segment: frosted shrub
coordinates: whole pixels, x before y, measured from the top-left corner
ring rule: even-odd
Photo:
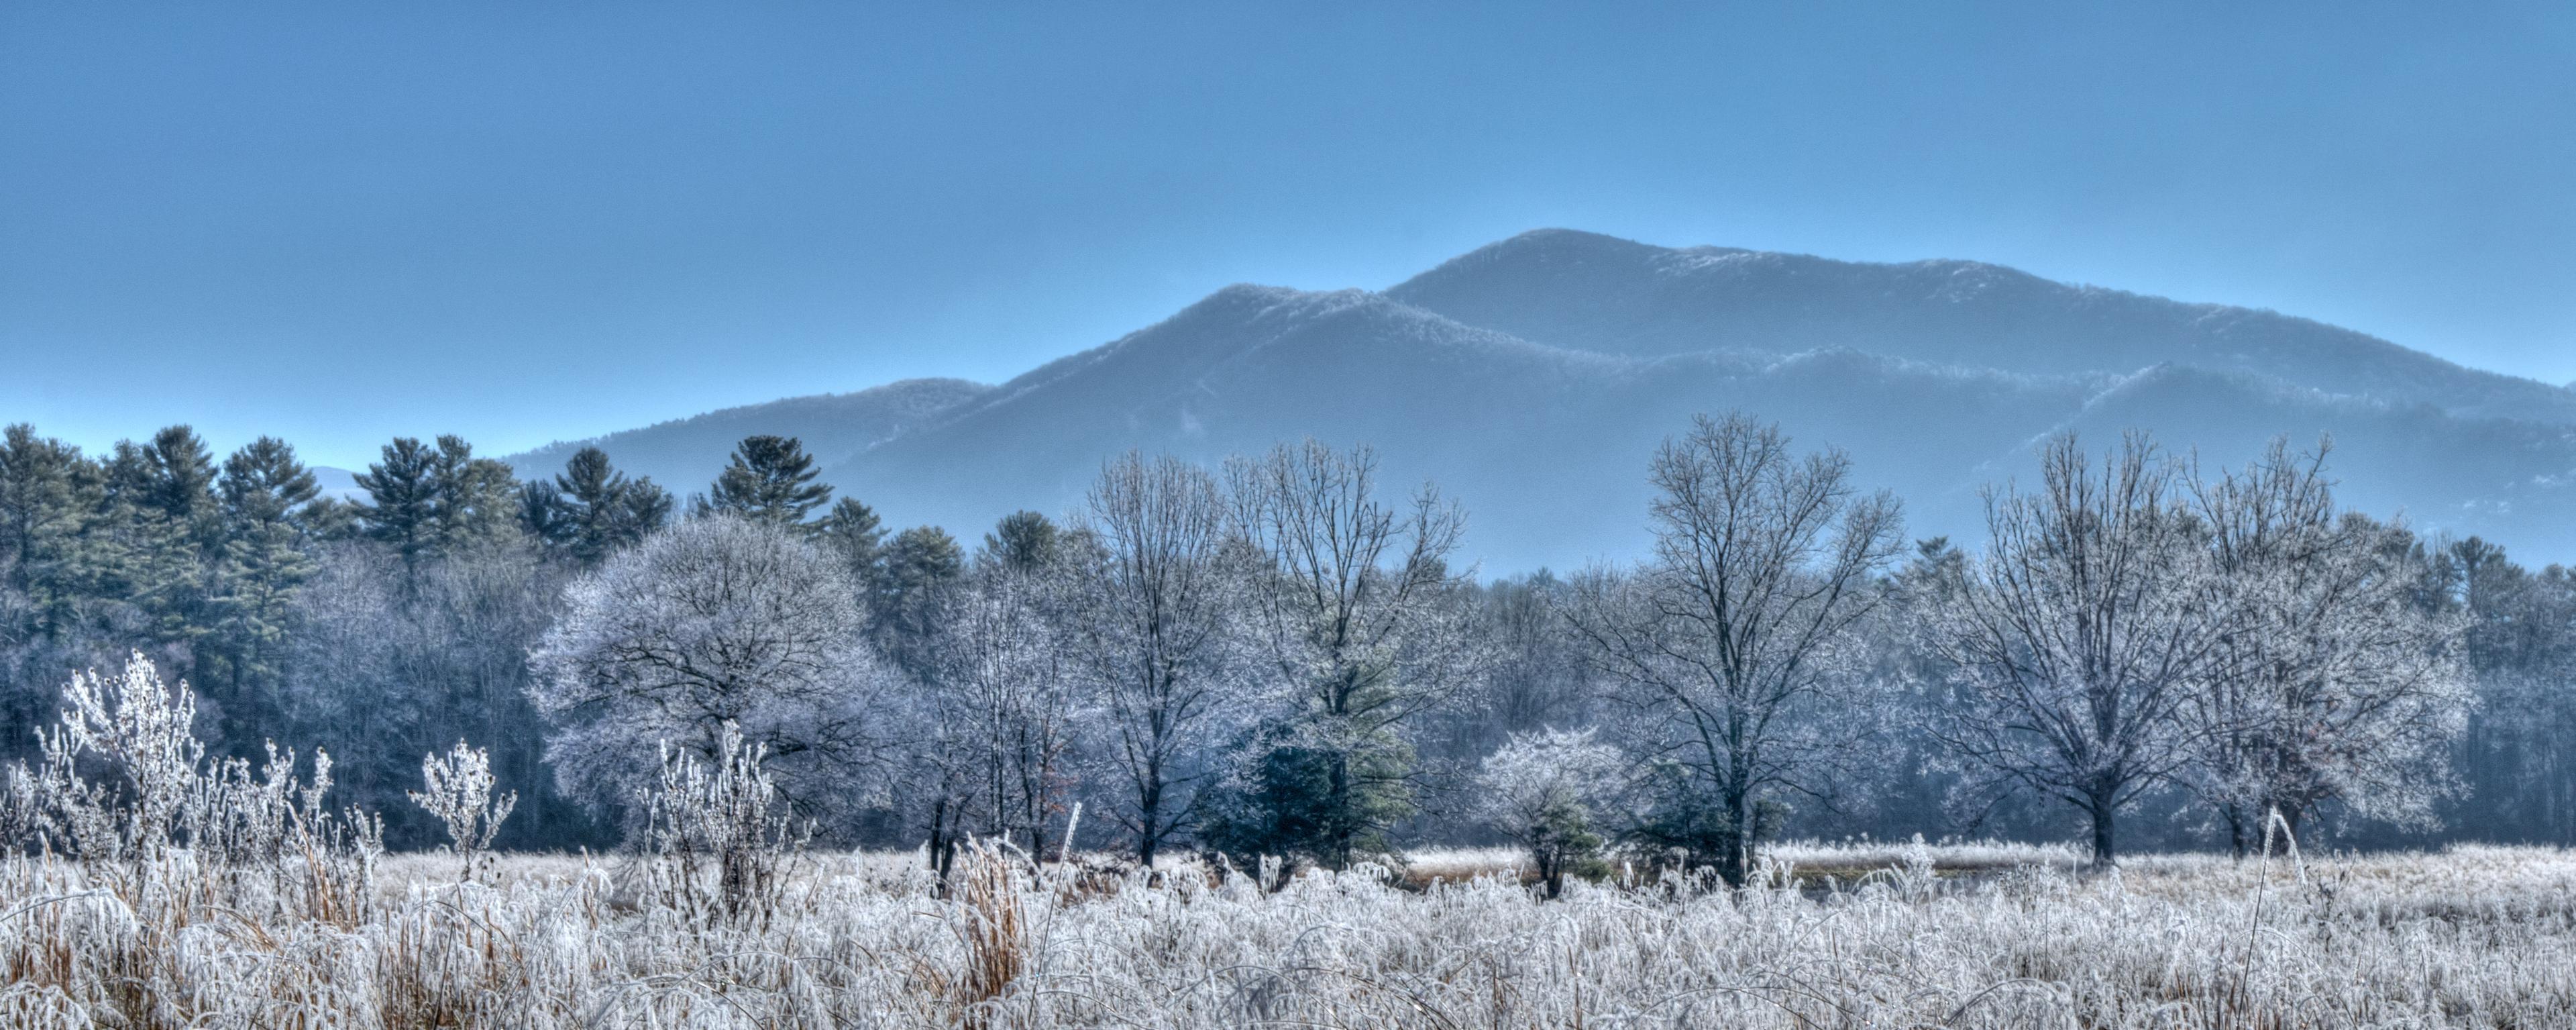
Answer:
[[[764,767],[766,745],[747,745],[739,729],[728,721],[721,730],[712,769],[693,753],[662,744],[659,781],[637,796],[643,816],[640,839],[644,852],[657,859],[655,889],[663,901],[702,921],[718,914],[729,920],[760,922],[773,912],[785,884],[782,874],[810,838],[810,827],[799,827],[782,806],[779,791]],[[716,881],[711,895],[705,882],[711,873]]]
[[[198,775],[204,746],[194,737],[195,697],[182,685],[174,689],[163,684],[153,663],[135,652],[120,675],[111,678],[93,670],[76,673],[64,690],[63,710],[56,726],[38,732],[43,765],[35,780],[48,826],[60,835],[56,845],[79,858],[153,860],[178,843],[181,815],[194,794],[200,805],[208,801]],[[112,769],[115,779],[94,782],[83,775],[83,766]]]
[[[1548,897],[1560,895],[1569,863],[1593,857],[1603,842],[1592,826],[1592,805],[1609,791],[1622,764],[1618,751],[1593,741],[1593,731],[1518,733],[1481,764],[1478,809],[1484,821],[1527,847]]]
[[[411,800],[441,821],[450,840],[450,851],[461,861],[460,878],[472,879],[478,855],[487,852],[502,823],[515,808],[516,792],[494,798],[494,781],[487,752],[460,741],[444,756],[433,754],[424,757],[422,767],[425,790],[408,793]]]
[[[13,769],[0,823],[14,849],[77,860],[129,901],[237,891],[257,880],[261,898],[305,915],[345,922],[363,918],[381,845],[381,823],[356,810],[334,815],[322,803],[331,783],[329,756],[316,749],[309,783],[296,775],[297,755],[271,744],[261,765],[236,758],[209,761],[193,730],[197,700],[185,684],[165,685],[152,661],[137,652],[118,675],[78,672],[65,688],[63,709],[55,726],[39,731],[40,766]]]

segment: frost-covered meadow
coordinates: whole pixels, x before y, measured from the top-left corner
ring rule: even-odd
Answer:
[[[2015,846],[1849,848],[1783,847],[1764,887],[1710,891],[1649,877],[1570,885],[1561,900],[1543,901],[1509,869],[1471,867],[1472,853],[1423,856],[1467,878],[1401,888],[1379,867],[1305,874],[1275,893],[1186,864],[1150,878],[1051,865],[1036,873],[1006,851],[972,854],[945,898],[917,854],[810,854],[798,860],[771,911],[735,921],[648,899],[638,859],[509,857],[467,879],[452,856],[398,856],[376,866],[372,889],[334,909],[267,876],[221,876],[172,854],[140,888],[61,861],[12,860],[0,874],[6,917],[0,924],[0,1019],[10,1026],[699,1027],[1380,1027],[2562,1027],[2576,1011],[2576,856],[2555,850],[2473,847],[2428,854],[2242,861],[2202,856],[2140,856],[2107,876],[2066,871],[2081,855]],[[1845,870],[1890,863],[1853,879],[1802,876],[1804,863]]]

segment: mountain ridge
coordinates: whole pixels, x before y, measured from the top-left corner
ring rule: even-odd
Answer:
[[[1069,510],[1106,457],[1133,448],[1208,461],[1302,437],[1378,447],[1390,489],[1432,480],[1471,509],[1470,551],[1501,571],[1640,555],[1645,544],[1646,459],[1694,413],[1740,409],[1781,422],[1802,447],[1838,445],[1852,453],[1862,483],[1892,488],[1909,503],[1915,535],[1979,539],[1982,485],[2034,473],[2029,447],[2053,432],[2148,429],[2175,452],[2237,464],[2274,435],[2338,437],[2337,472],[2354,507],[2383,514],[2405,509],[2428,531],[2480,533],[2554,556],[2576,556],[2576,528],[2548,517],[2576,494],[2576,392],[2455,365],[2376,338],[2284,315],[2061,284],[2001,266],[1949,260],[1886,266],[1730,248],[1665,248],[1565,229],[1524,234],[1458,257],[1382,292],[1232,284],[1118,339],[1053,360],[997,385],[959,384],[920,404],[860,405],[875,422],[837,429],[830,448],[815,447],[829,482],[877,507],[892,524],[940,524],[965,537],[1012,509]],[[754,406],[700,416],[725,430],[785,432],[791,411]],[[682,492],[699,487],[722,463],[719,449],[696,457],[693,478],[663,481]]]

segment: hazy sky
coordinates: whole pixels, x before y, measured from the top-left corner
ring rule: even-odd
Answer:
[[[455,431],[495,454],[730,405],[935,374],[997,380],[1144,325],[1230,281],[1381,288],[1471,247],[1537,226],[1571,226],[1667,244],[1727,244],[1861,259],[1974,258],[2141,292],[2276,308],[2368,331],[2466,363],[2563,383],[2576,377],[2576,5],[1791,4],[1710,12],[1700,5],[1413,8],[1215,3],[814,6],[563,4],[91,5],[0,5],[0,422],[24,420],[89,447],[188,420],[225,448],[262,432],[288,437],[316,463],[360,465],[386,437]]]

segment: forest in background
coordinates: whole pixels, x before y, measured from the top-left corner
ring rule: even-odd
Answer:
[[[1333,868],[1392,846],[1519,839],[1578,853],[1614,838],[1672,848],[1737,876],[1759,840],[1984,833],[2058,841],[2117,824],[2120,848],[2228,847],[2271,809],[2361,847],[2459,840],[2576,844],[2576,581],[2565,568],[2524,569],[2489,541],[2432,539],[2333,507],[2321,454],[2276,451],[2247,470],[2199,470],[2134,439],[2092,455],[2069,439],[2050,445],[2047,482],[1996,488],[1989,541],[1905,540],[1898,506],[1828,448],[1801,452],[1759,423],[1705,419],[1654,455],[1656,557],[1636,566],[1484,579],[1452,564],[1468,515],[1436,494],[1376,483],[1372,455],[1304,443],[1210,468],[1134,455],[1109,462],[1081,510],[1010,515],[970,544],[937,527],[886,528],[859,498],[835,497],[794,439],[746,438],[723,476],[689,495],[620,474],[594,449],[530,480],[454,437],[390,442],[351,502],[322,496],[288,443],[263,438],[220,460],[185,426],[95,456],[14,425],[0,447],[0,760],[31,759],[73,673],[143,654],[200,698],[196,729],[223,756],[256,758],[268,743],[330,751],[341,801],[382,813],[394,848],[438,844],[438,822],[409,804],[425,757],[468,741],[519,800],[498,846],[545,850],[616,845],[661,741],[713,755],[728,724],[762,746],[789,800],[836,844],[908,847],[1003,835],[1027,848],[1200,849],[1296,855]],[[2097,722],[2052,735],[2045,723],[2072,714]]]

